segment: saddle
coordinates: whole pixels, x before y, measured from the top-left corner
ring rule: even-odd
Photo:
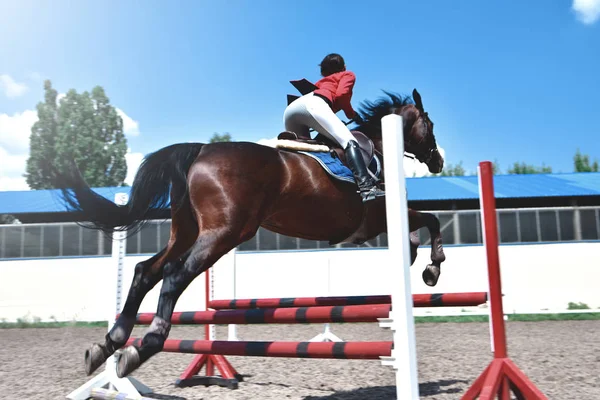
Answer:
[[[339,159],[343,164],[347,166],[346,158],[344,149],[336,142],[319,133],[313,140],[310,136],[300,136],[293,132],[285,131],[280,133],[277,137],[278,140],[285,140],[319,146],[326,146],[331,154]],[[375,150],[373,142],[365,135],[361,132],[356,130],[351,130],[351,132],[358,144],[363,160],[367,166],[370,164],[375,154]]]
[[[331,154],[336,156],[343,164],[347,166],[344,149],[336,142],[319,133],[313,140],[310,136],[301,136],[296,133],[288,131],[284,131],[277,136],[277,140],[285,140],[314,145],[327,146]],[[368,137],[361,132],[356,130],[350,130],[358,144],[364,161],[367,166],[370,164],[374,156],[374,144]],[[317,89],[315,85],[304,78],[303,79],[289,81],[303,96]],[[299,97],[288,93],[287,98],[288,105]]]

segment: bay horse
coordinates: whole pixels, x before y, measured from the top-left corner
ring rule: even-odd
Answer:
[[[132,184],[128,203],[122,207],[95,193],[87,184],[75,166],[65,172],[54,171],[54,183],[61,191],[64,204],[79,214],[85,226],[110,233],[116,230],[134,231],[142,226],[156,210],[170,208],[172,222],[169,242],[158,254],[136,265],[133,278],[122,312],[102,344],[94,344],[85,352],[85,371],[90,375],[128,341],[136,320],[136,315],[144,297],[159,281],[163,280],[155,316],[139,346],[128,346],[122,349],[117,365],[117,375],[124,378],[162,349],[170,331],[172,314],[179,297],[193,280],[236,246],[252,238],[260,227],[288,236],[334,243],[363,243],[386,231],[385,197],[363,204],[355,184],[331,178],[315,159],[299,152],[266,146],[250,142],[218,142],[214,143],[179,143],[162,148],[147,156],[141,164]],[[427,165],[432,173],[441,173],[444,161],[438,150],[430,118],[424,110],[420,95],[415,89],[412,97],[386,93],[387,97],[361,104],[356,130],[368,138],[383,166],[381,117],[394,113],[402,116],[405,150]],[[432,241],[431,264],[426,267],[422,277],[428,285],[434,286],[440,274],[440,264],[445,260],[438,220],[431,214],[409,210],[409,224],[411,233],[424,226],[430,229]],[[413,248],[418,244],[411,235]]]

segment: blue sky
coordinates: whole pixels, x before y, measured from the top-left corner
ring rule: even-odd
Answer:
[[[555,172],[572,172],[572,158],[577,148],[600,160],[598,112],[600,108],[600,0],[529,1],[379,1],[370,6],[366,1],[181,1],[172,3],[152,1],[52,2],[0,0],[0,190],[23,189],[24,160],[27,156],[28,130],[35,119],[35,106],[42,98],[43,79],[50,79],[58,92],[91,90],[96,84],[104,87],[113,104],[121,110],[125,118],[133,167],[139,156],[176,142],[207,141],[214,132],[230,132],[234,139],[254,141],[275,136],[281,129],[287,94],[295,91],[288,80],[303,78],[318,81],[318,62],[329,52],[341,53],[357,76],[353,103],[376,98],[385,90],[408,94],[416,87],[434,123],[437,140],[445,152],[447,163],[459,163],[472,172],[482,159],[497,160],[504,171],[515,161],[551,165]]]

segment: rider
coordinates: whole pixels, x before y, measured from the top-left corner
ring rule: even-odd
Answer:
[[[356,120],[358,116],[351,104],[352,91],[355,83],[355,73],[346,70],[345,61],[341,55],[333,53],[326,56],[320,64],[322,79],[314,84],[318,89],[299,98],[289,104],[284,113],[284,122],[286,130],[307,136],[310,128],[338,142],[344,150],[348,164],[356,179],[363,202],[371,200],[386,194],[376,186],[376,180],[369,174],[357,142],[347,127],[336,115],[338,111],[343,110],[347,118]]]

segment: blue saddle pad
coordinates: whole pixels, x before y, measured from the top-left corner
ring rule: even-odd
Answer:
[[[335,157],[329,152],[314,152],[298,151],[316,160],[330,176],[339,180],[352,183],[356,183],[354,176],[351,170],[341,162],[339,158]],[[369,166],[369,169],[375,177],[379,177],[381,171],[379,159],[375,155]]]

